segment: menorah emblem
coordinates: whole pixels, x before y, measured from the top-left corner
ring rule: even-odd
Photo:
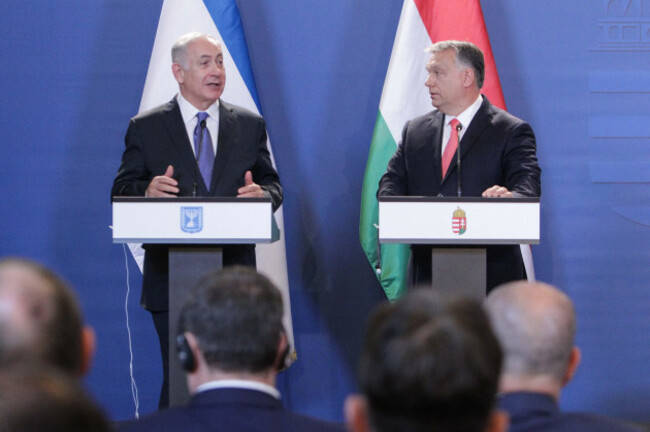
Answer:
[[[201,231],[203,227],[203,207],[181,207],[181,230],[188,233],[196,233]]]

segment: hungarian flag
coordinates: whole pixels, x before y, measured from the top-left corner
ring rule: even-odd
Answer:
[[[360,224],[360,240],[371,266],[377,273],[378,278],[389,300],[396,300],[407,290],[406,270],[410,252],[407,244],[378,244],[378,204],[376,198],[379,181],[397,147],[404,124],[409,120],[433,109],[428,93],[424,85],[427,77],[426,65],[430,57],[424,50],[434,42],[453,39],[473,42],[484,52],[486,75],[482,93],[496,106],[505,109],[505,104],[479,0],[405,0],[403,5],[380,103],[367,163],[363,185]],[[527,268],[529,276],[533,272]],[[526,250],[531,253],[527,245]]]
[[[178,91],[178,85],[172,74],[171,65],[171,46],[180,36],[192,32],[200,32],[213,35],[221,42],[227,78],[223,100],[243,107],[257,113],[262,113],[250,62],[248,50],[237,6],[235,0],[164,0],[139,110],[141,112],[168,102]],[[280,240],[272,244],[258,245],[256,249],[258,270],[270,278],[283,294],[285,315],[284,323],[290,345],[294,348],[285,245],[282,206],[274,213],[281,235]],[[134,257],[142,269],[143,250],[135,245],[130,245]],[[295,357],[294,349],[291,356],[287,356],[290,363]],[[267,144],[272,154],[270,143]]]

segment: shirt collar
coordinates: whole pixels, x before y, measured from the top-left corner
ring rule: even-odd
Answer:
[[[464,132],[467,128],[471,122],[473,118],[480,108],[483,101],[483,97],[480,93],[476,100],[467,108],[457,116],[453,116],[445,115],[445,126],[448,126],[451,121],[455,118],[461,123],[462,127],[461,131]]]
[[[259,391],[268,394],[280,401],[281,396],[280,392],[275,388],[269,385],[260,382],[245,380],[228,379],[230,380],[220,380],[207,382],[197,386],[195,393],[198,393],[210,390],[228,388],[232,388],[252,390]]]
[[[195,118],[196,114],[200,111],[184,98],[180,92],[177,95],[177,100],[182,117],[185,124],[187,124]],[[206,111],[212,119],[218,119],[219,113],[219,100],[216,100]]]

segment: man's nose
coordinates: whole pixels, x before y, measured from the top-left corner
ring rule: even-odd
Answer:
[[[223,72],[223,67],[217,63],[212,63],[210,70],[210,73],[218,76],[222,74]]]

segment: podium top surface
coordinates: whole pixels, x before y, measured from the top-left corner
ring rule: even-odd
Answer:
[[[157,198],[136,196],[138,197],[128,196],[115,196],[110,199],[114,203],[136,203],[140,202],[147,203],[219,203],[242,202],[252,203],[259,202],[261,203],[272,202],[271,198],[248,198],[226,197],[163,197]]]
[[[540,203],[540,197],[495,198],[475,197],[452,197],[446,196],[442,197],[424,196],[379,196],[378,201],[381,202],[424,202],[422,203],[431,202],[457,202],[461,203],[465,202],[469,203],[486,202],[497,203],[501,202],[512,203]]]

